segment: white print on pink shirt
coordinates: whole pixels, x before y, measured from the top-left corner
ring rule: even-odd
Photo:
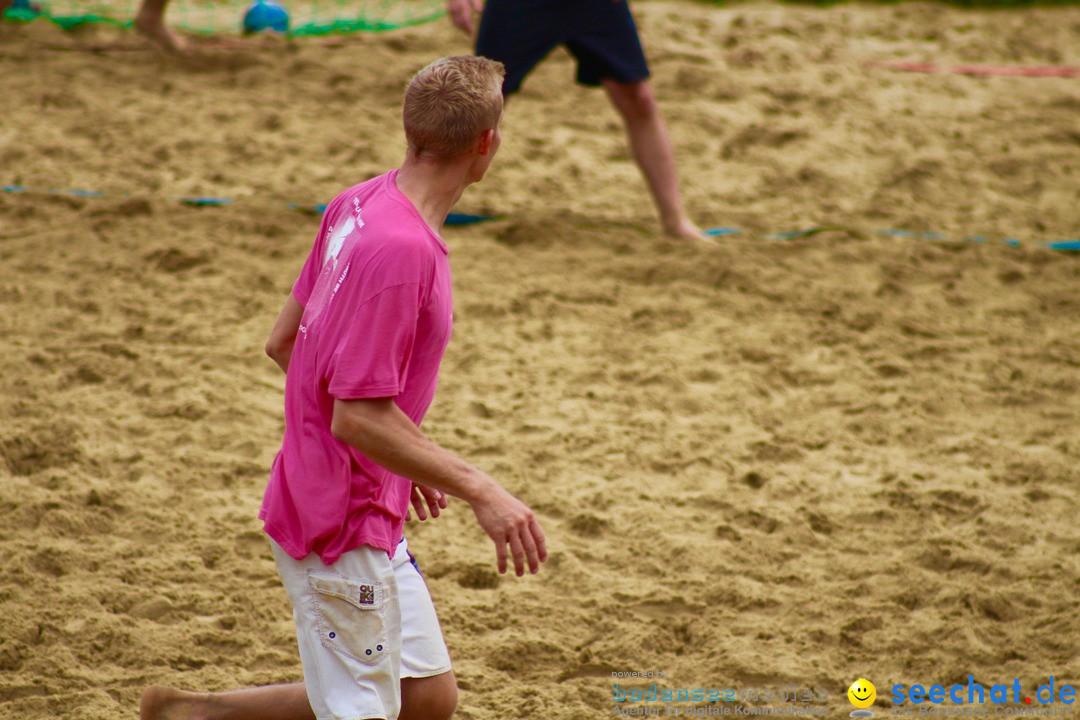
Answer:
[[[347,217],[344,223],[336,231],[332,224],[327,230],[328,239],[323,257],[323,267],[313,289],[304,313],[304,321],[298,330],[306,337],[308,327],[319,317],[327,305],[331,302],[347,276],[349,268],[348,264],[338,276],[338,258],[347,240],[364,225],[360,215],[362,209],[354,197],[355,217]],[[337,279],[331,288],[330,284],[336,275]]]
[[[364,223],[361,217],[362,208],[360,206],[358,198],[354,197],[353,199],[354,207],[354,211],[356,218],[356,223],[358,228],[364,227]]]
[[[324,264],[333,262],[335,269],[337,258],[345,241],[345,239],[358,227],[351,216],[340,229],[331,235],[323,258]],[[333,232],[332,225],[328,232]]]

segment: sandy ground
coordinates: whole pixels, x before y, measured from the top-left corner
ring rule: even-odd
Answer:
[[[407,529],[438,606],[461,683],[460,718],[591,718],[611,715],[611,672],[663,670],[669,687],[819,688],[837,718],[852,710],[842,693],[860,675],[878,684],[881,716],[891,684],[963,682],[1080,681],[1080,375],[1080,257],[1036,244],[1080,236],[1080,80],[901,74],[872,66],[879,61],[1080,66],[1080,8],[971,13],[933,5],[805,7],[759,4],[726,6],[663,0],[635,6],[677,152],[688,207],[701,224],[742,228],[713,250],[664,242],[613,113],[600,93],[572,86],[573,62],[560,52],[536,73],[510,108],[503,147],[488,180],[467,193],[460,209],[503,219],[446,233],[455,271],[456,328],[426,432],[494,474],[539,511],[553,554],[539,577],[498,578],[491,549],[460,501],[440,520]],[[318,226],[287,203],[313,204],[400,161],[399,94],[408,75],[437,56],[468,51],[467,40],[441,21],[399,33],[273,47],[205,47],[187,60],[160,56],[123,31],[97,27],[67,34],[45,23],[0,26],[0,184],[103,190],[105,198],[0,193],[0,718],[131,719],[146,683],[217,689],[300,678],[289,608],[255,515],[281,431],[281,375],[260,349]],[[767,235],[812,225],[847,228],[791,241]],[[176,196],[230,196],[228,207],[187,208]],[[944,233],[948,241],[876,235],[885,228]],[[1022,246],[958,241],[975,235],[1020,238]]]

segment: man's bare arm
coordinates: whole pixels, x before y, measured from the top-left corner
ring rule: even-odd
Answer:
[[[523,575],[526,561],[531,572],[536,573],[547,556],[544,535],[532,511],[503,488],[487,474],[430,441],[390,398],[345,401],[335,400],[331,430],[336,438],[355,448],[376,463],[398,475],[462,499],[470,504],[480,525],[495,543],[499,573],[507,571],[507,544],[518,576]]]
[[[292,350],[296,339],[304,309],[294,296],[290,293],[275,322],[265,347],[266,354],[277,363],[283,372],[287,372]]]

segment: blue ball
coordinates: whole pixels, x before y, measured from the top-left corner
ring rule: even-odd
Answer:
[[[246,9],[242,24],[244,34],[251,34],[266,30],[271,30],[281,33],[287,33],[289,26],[289,16],[287,10],[281,5],[271,0],[258,0]]]
[[[37,3],[30,0],[13,0],[13,1],[8,9],[35,14],[41,14],[42,10],[41,6]]]

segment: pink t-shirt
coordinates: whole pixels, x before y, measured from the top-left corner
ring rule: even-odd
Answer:
[[[300,560],[315,551],[326,565],[336,562],[343,554],[364,544],[392,553],[400,540],[412,483],[386,470],[331,434],[334,398],[343,400],[389,397],[419,426],[434,396],[440,363],[452,329],[451,280],[446,246],[396,186],[396,169],[345,191],[329,204],[313,248],[291,292],[304,309],[288,370],[285,391],[285,430],[282,447],[274,460],[260,515],[267,533],[291,556]]]

